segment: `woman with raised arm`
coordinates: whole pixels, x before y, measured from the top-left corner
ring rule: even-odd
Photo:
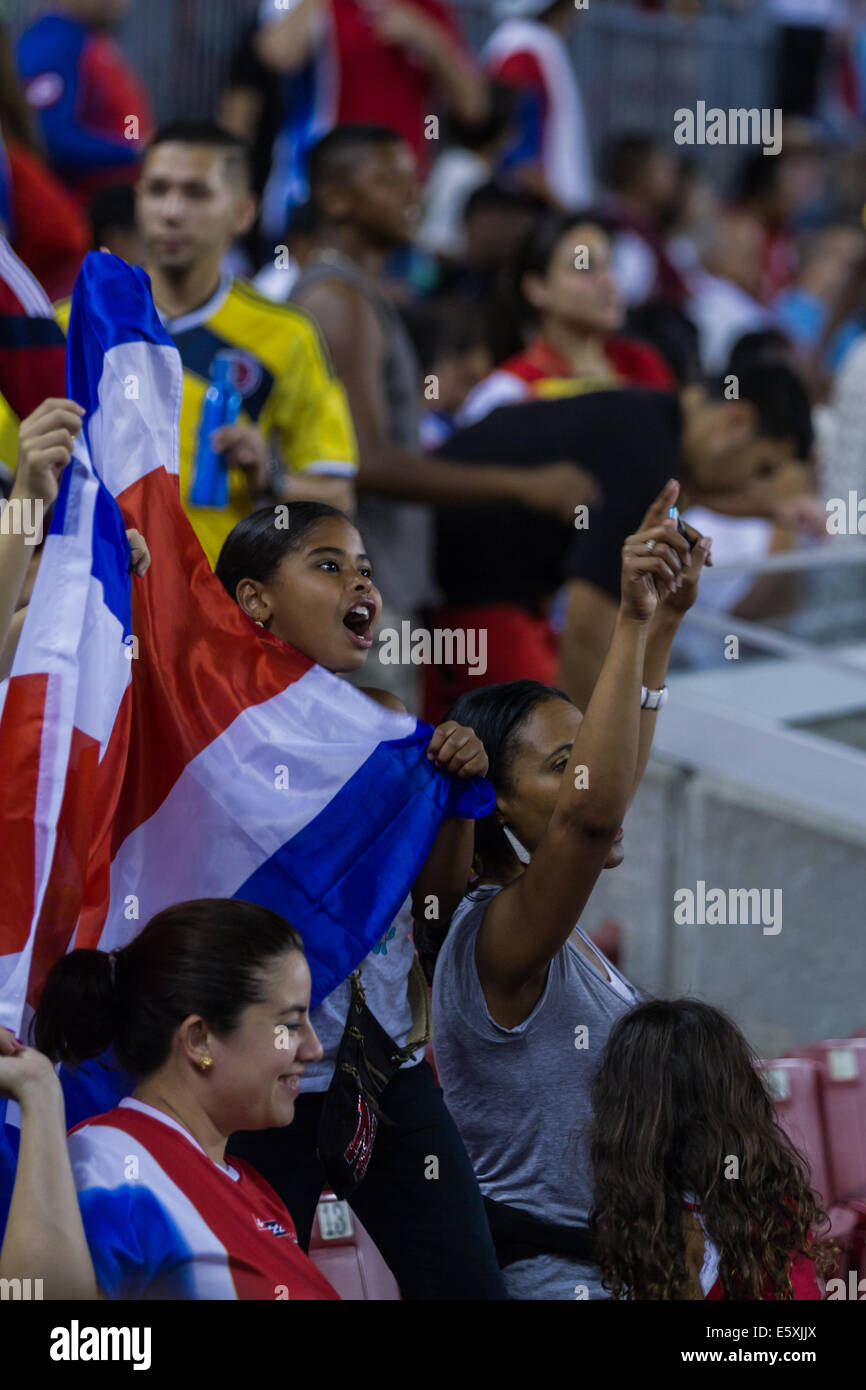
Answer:
[[[577,923],[602,870],[622,862],[622,822],[647,761],[673,639],[682,616],[694,600],[710,540],[681,534],[668,516],[679,486],[671,480],[650,508],[639,530],[623,546],[621,602],[612,643],[584,717],[562,693],[533,682],[514,682],[461,697],[451,716],[475,729],[488,753],[497,807],[475,830],[481,876],[457,909],[437,962],[434,984],[434,1045],[440,1083],[478,1176],[510,1295],[519,1299],[606,1298],[587,1226],[592,1198],[587,1141],[592,1077],[614,1021],[637,1001],[637,992],[587,938]]]

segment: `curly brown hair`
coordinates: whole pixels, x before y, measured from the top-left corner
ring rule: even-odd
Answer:
[[[719,1253],[719,1277],[727,1300],[792,1299],[791,1261],[797,1253],[813,1260],[820,1276],[834,1268],[838,1251],[824,1236],[829,1221],[812,1194],[807,1163],[780,1128],[748,1042],[726,1014],[696,999],[644,1002],[617,1020],[592,1087],[593,1113],[591,1147],[596,1199],[591,1219],[604,1283],[615,1299],[677,1300],[690,1297],[694,1279],[687,1266],[683,1199],[696,1202],[704,1227]],[[726,1177],[725,1169],[732,1156],[738,1160],[738,1177]]]

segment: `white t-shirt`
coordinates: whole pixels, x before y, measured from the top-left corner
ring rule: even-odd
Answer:
[[[696,272],[693,279],[693,294],[686,306],[686,311],[698,330],[702,368],[709,374],[720,374],[727,364],[730,353],[738,339],[747,333],[774,327],[776,321],[770,312],[733,282],[704,272]]]
[[[421,249],[433,255],[458,256],[464,252],[465,236],[462,221],[463,210],[470,195],[490,178],[490,170],[484,159],[473,151],[463,148],[453,148],[444,152],[434,163],[424,193],[424,215],[415,240]]]
[[[367,1007],[392,1039],[401,1047],[408,1041],[412,1027],[411,1008],[408,995],[408,980],[414,956],[414,946],[411,935],[413,925],[411,898],[407,898],[386,934],[360,966],[361,983],[365,993]],[[346,979],[312,1012],[311,1021],[325,1052],[320,1062],[308,1063],[300,1084],[301,1092],[321,1092],[328,1089],[334,1073],[336,1058],[349,1010],[352,992],[351,979]],[[415,1066],[424,1059],[424,1049],[420,1048],[403,1066]]]

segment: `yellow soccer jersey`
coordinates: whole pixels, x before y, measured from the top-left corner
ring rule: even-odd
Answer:
[[[223,509],[192,506],[188,500],[211,365],[218,355],[228,355],[234,363],[234,382],[243,399],[239,422],[254,422],[289,472],[353,475],[357,469],[357,447],[343,386],[335,376],[326,347],[313,319],[297,306],[278,305],[262,297],[246,282],[226,276],[212,299],[192,313],[163,323],[182,356],[184,380],[180,427],[180,489],[184,506],[211,564],[215,564],[223,541],[237,521],[249,513],[251,503],[245,478],[237,468],[230,473],[228,505]],[[70,302],[65,300],[56,310],[61,327],[66,331]]]

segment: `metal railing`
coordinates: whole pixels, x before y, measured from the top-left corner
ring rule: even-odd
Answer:
[[[730,614],[718,615],[727,625],[727,633],[742,634],[750,647],[762,647],[756,636],[761,630],[771,635],[767,640],[807,643],[827,661],[832,647],[847,643],[866,642],[866,583],[856,573],[866,565],[866,541],[836,539],[805,549],[767,555],[758,559],[716,564],[701,579],[705,593],[716,577],[748,572],[756,577],[768,574],[794,573],[803,576],[803,591],[794,612],[773,618],[774,628],[753,623],[747,639],[744,624]],[[689,616],[690,626],[718,632],[718,626],[710,624],[708,610],[698,605]]]

